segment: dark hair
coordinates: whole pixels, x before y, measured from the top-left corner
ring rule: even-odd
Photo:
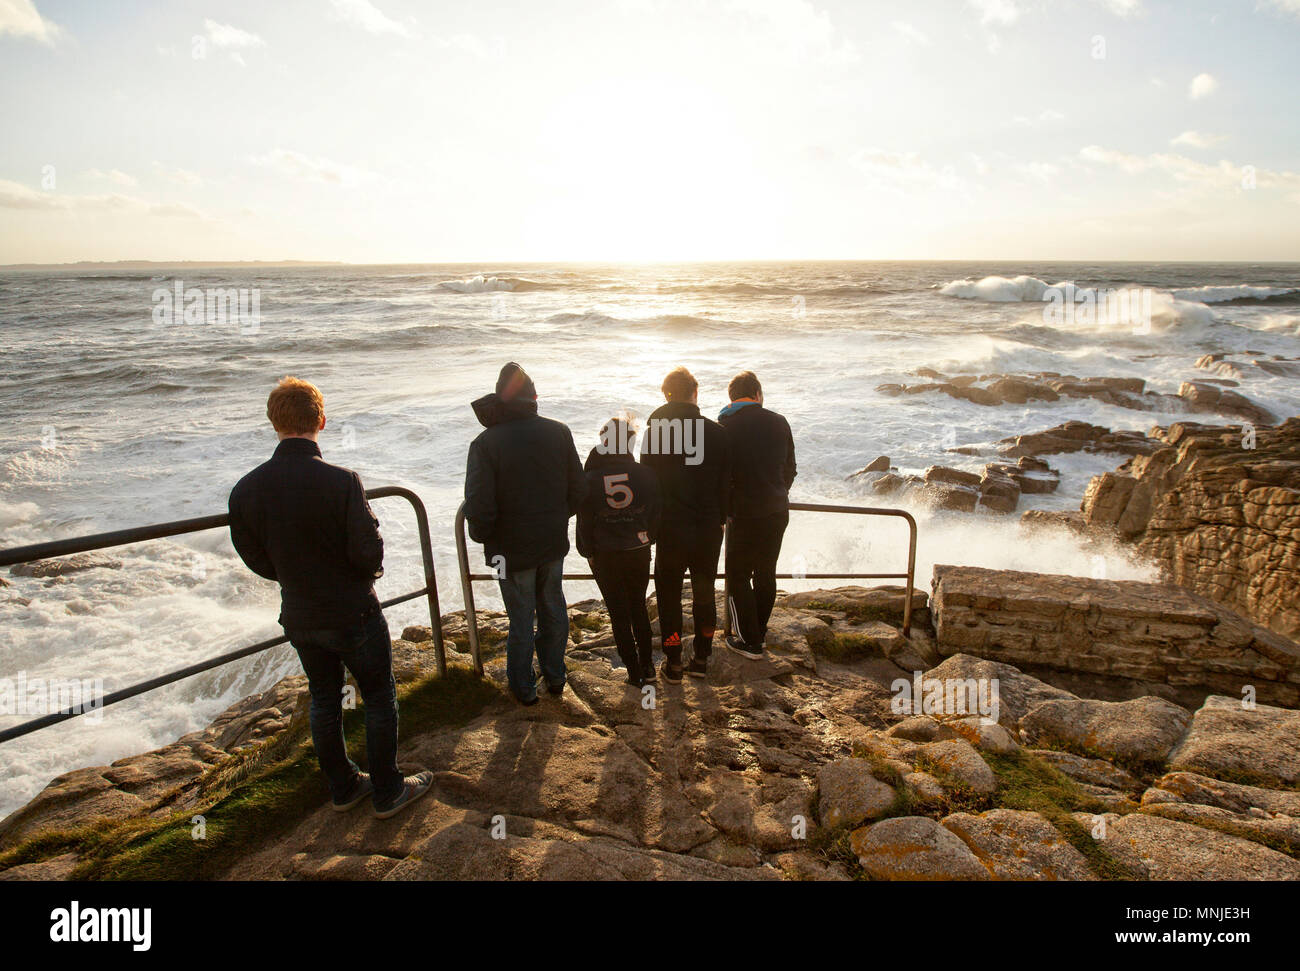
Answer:
[[[735,401],[742,398],[757,398],[761,391],[761,385],[755,374],[750,371],[742,371],[733,377],[728,386],[728,393],[730,401]]]
[[[679,366],[670,371],[664,380],[661,389],[667,399],[671,401],[689,401],[698,389],[698,382],[687,368],[683,366]]]

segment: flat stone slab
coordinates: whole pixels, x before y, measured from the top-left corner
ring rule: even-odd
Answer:
[[[819,814],[823,824],[832,827],[848,825],[855,826],[869,819],[875,819],[885,814],[894,802],[895,789],[874,776],[870,762],[859,758],[844,758],[828,763],[821,768],[818,774],[819,800]]]
[[[1223,696],[1210,696],[1195,714],[1186,736],[1171,754],[1169,760],[1170,767],[1213,776],[1233,775],[1261,780],[1270,785],[1290,786],[1300,781],[1300,711],[1261,705],[1246,710],[1239,699]]]
[[[1300,880],[1300,861],[1247,839],[1195,825],[1138,812],[1122,816],[1107,814],[1104,846],[1117,859],[1142,873],[1148,880]],[[1092,818],[1080,813],[1082,824],[1091,827]]]
[[[1162,763],[1174,747],[1182,738],[1191,719],[1189,711],[1162,698],[1147,696],[1122,702],[1112,702],[1088,699],[1061,699],[1042,702],[1021,719],[1021,730],[1029,744],[1073,746],[1105,757],[1147,763]]]

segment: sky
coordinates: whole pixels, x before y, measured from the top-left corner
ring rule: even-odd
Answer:
[[[352,262],[659,261],[778,259],[1300,260],[1300,0],[530,0],[439,3],[400,0],[0,1],[0,263],[94,260],[336,260]]]

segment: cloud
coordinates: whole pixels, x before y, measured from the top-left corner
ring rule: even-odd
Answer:
[[[301,181],[342,186],[352,186],[373,178],[373,173],[321,157],[313,157],[291,150],[276,148],[264,155],[252,157],[248,160],[256,165],[272,169],[287,177]]]
[[[1202,149],[1212,147],[1227,140],[1227,136],[1209,134],[1191,130],[1187,130],[1170,140],[1170,144],[1176,146],[1185,146]]]
[[[968,0],[969,5],[975,8],[980,15],[980,22],[985,25],[994,24],[1008,26],[1017,22],[1022,14],[1022,10],[1017,4],[1016,0]]]
[[[46,44],[51,44],[62,32],[60,27],[40,14],[31,0],[0,0],[0,37],[10,33],[16,37],[33,39]]]
[[[334,11],[334,19],[361,28],[369,33],[378,34],[388,33],[408,37],[413,36],[411,31],[404,25],[390,18],[367,0],[331,0]]]
[[[1208,73],[1200,73],[1189,83],[1188,94],[1191,99],[1198,100],[1211,95],[1219,86],[1219,81]]]
[[[1271,8],[1281,13],[1300,18],[1300,0],[1261,0],[1258,9]]]
[[[1013,166],[1013,170],[1021,175],[1046,184],[1052,181],[1060,172],[1060,167],[1046,162],[1029,162],[1025,163],[1018,163]]]
[[[937,168],[914,152],[900,152],[874,147],[856,151],[851,158],[853,164],[876,184],[902,193],[923,189],[956,189],[961,187],[962,182],[951,165]]]
[[[1116,15],[1125,18],[1135,16],[1144,12],[1142,0],[1098,0],[1102,5]]]
[[[1300,173],[1260,168],[1249,165],[1240,165],[1224,159],[1212,164],[1197,161],[1178,154],[1156,153],[1143,156],[1126,153],[1091,144],[1080,151],[1080,156],[1084,161],[1116,168],[1128,174],[1162,173],[1187,186],[1205,190],[1243,189],[1248,176],[1256,187],[1262,189],[1277,189],[1286,193],[1291,202],[1300,202]]]
[[[203,184],[203,178],[196,173],[182,168],[170,167],[158,161],[154,161],[151,167],[156,174],[170,182],[177,184],[198,186]]]
[[[208,41],[216,48],[248,48],[265,46],[263,39],[258,35],[227,24],[223,24],[209,19],[205,19],[204,26]]]
[[[207,221],[208,217],[192,207],[181,204],[153,204],[135,197],[114,193],[102,195],[78,195],[61,193],[39,192],[17,182],[0,179],[0,208],[31,211],[76,212],[135,212],[153,216],[192,218]]]
[[[928,35],[923,32],[910,23],[901,21],[893,21],[892,26],[896,31],[911,40],[923,46],[930,46],[932,42]]]
[[[113,169],[106,172],[98,169],[92,169],[86,172],[86,176],[93,179],[110,181],[116,184],[129,187],[137,185],[137,181],[134,177],[119,170]]]

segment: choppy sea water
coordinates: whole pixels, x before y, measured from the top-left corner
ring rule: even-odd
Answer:
[[[398,483],[416,490],[429,506],[443,611],[460,607],[452,531],[468,443],[479,431],[468,402],[491,388],[501,363],[518,359],[536,379],[542,413],[569,423],[584,457],[604,419],[624,408],[643,417],[662,400],[657,387],[670,367],[686,363],[701,381],[701,408],[712,416],[725,404],[725,382],[742,367],[760,374],[769,406],[785,414],[794,428],[800,473],[793,492],[797,500],[881,504],[848,475],[882,452],[906,472],[941,463],[978,471],[986,460],[944,453],[947,445],[978,445],[1074,419],[1133,430],[1175,419],[1080,399],[989,408],[939,395],[881,397],[877,384],[910,381],[917,366],[970,374],[1033,371],[1144,377],[1152,390],[1176,392],[1180,381],[1207,377],[1192,362],[1209,351],[1300,356],[1300,264],[766,263],[671,266],[497,265],[26,271],[0,272],[0,547],[224,511],[230,485],[272,452],[276,440],[264,417],[265,396],[280,375],[295,374],[318,383],[326,395],[325,458],[357,469],[369,487]],[[244,570],[222,530],[116,550],[123,569],[92,571],[59,583],[13,576],[0,595],[0,677],[100,678],[110,690],[277,633],[277,590]],[[204,725],[227,705],[297,669],[293,652],[283,648],[110,708],[96,725],[76,720],[0,746],[0,814],[17,808],[59,773],[150,749]],[[933,565],[942,561],[1092,576],[1097,552],[1065,537],[1029,540],[1011,518],[915,509],[920,525],[917,583],[927,587]],[[795,514],[785,547],[783,570],[893,572],[905,568],[906,530],[898,521]],[[1047,323],[1043,288],[1066,282],[1097,288],[1154,288],[1151,333],[1120,324]],[[155,291],[179,280],[185,288],[257,290],[261,325],[155,319]],[[391,498],[375,503],[388,551],[382,598],[416,589],[422,580],[410,508]],[[1058,494],[1023,497],[1020,508],[1076,508],[1088,477],[1118,464],[1118,456],[1073,455],[1050,458],[1063,474]],[[1298,382],[1260,372],[1237,389],[1282,417],[1300,413]],[[1115,550],[1104,555],[1108,577],[1151,578],[1153,570]],[[418,601],[389,611],[392,628],[428,620]],[[569,600],[595,595],[594,587],[573,583]],[[479,604],[496,606],[495,592],[484,585]]]

